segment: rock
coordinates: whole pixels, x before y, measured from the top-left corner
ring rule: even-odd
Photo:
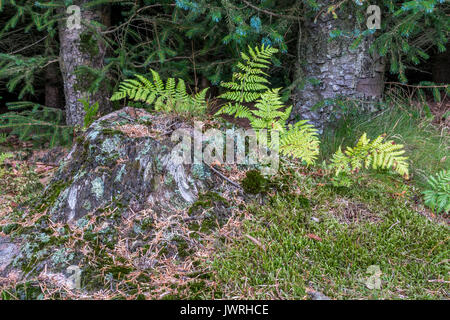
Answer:
[[[8,237],[4,237],[0,236],[0,276],[6,276],[15,258],[16,258],[20,251],[19,246],[11,241]]]
[[[11,292],[16,292],[17,284],[32,283],[33,291],[42,296],[41,288],[51,289],[55,298],[62,296],[80,299],[117,296],[137,299],[137,287],[148,299],[160,295],[159,288],[171,288],[173,295],[178,290],[174,283],[185,285],[187,281],[197,281],[197,276],[204,271],[200,262],[219,246],[223,245],[220,236],[223,228],[229,234],[233,231],[233,211],[243,200],[240,190],[203,164],[179,164],[171,155],[179,141],[171,139],[174,129],[184,129],[186,135],[193,133],[193,128],[188,123],[167,115],[153,115],[141,109],[125,108],[98,119],[79,137],[44,191],[42,203],[15,216],[13,220],[23,227],[8,232],[9,239],[0,241],[0,272],[0,282],[4,280]]]
[[[166,115],[153,115],[143,110],[127,108],[111,113],[95,121],[84,134],[76,139],[76,143],[51,181],[45,192],[45,197],[52,221],[71,222],[107,206],[123,208],[130,206],[132,210],[136,211],[149,206],[155,211],[175,211],[187,208],[197,199],[199,193],[218,189],[224,182],[204,165],[178,164],[174,162],[170,152],[179,141],[172,142],[170,133],[174,130],[182,128],[191,133],[193,129],[189,125]]]

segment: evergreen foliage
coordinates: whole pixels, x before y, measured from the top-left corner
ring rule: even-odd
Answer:
[[[31,141],[38,145],[42,145],[47,142],[50,148],[59,145],[69,145],[72,143],[73,131],[73,127],[64,125],[64,115],[62,110],[48,107],[38,104],[30,102],[12,102],[7,104],[9,112],[0,115],[0,129],[9,129],[11,135],[17,135],[20,140],[25,141]]]

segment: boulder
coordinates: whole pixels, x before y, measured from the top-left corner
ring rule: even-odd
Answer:
[[[45,200],[49,207],[49,212],[53,221],[68,222],[74,221],[88,214],[109,206],[124,208],[130,207],[134,212],[150,206],[153,210],[170,212],[185,209],[195,202],[201,192],[222,189],[224,181],[203,164],[180,164],[174,161],[171,153],[174,146],[180,141],[171,141],[171,132],[180,128],[192,133],[192,127],[176,118],[165,115],[153,115],[141,109],[127,108],[111,113],[95,121],[84,134],[78,137],[74,146],[65,159],[45,191]]]
[[[158,298],[177,290],[191,281],[196,283],[198,274],[202,272],[201,261],[222,245],[221,234],[232,236],[237,223],[232,213],[238,203],[243,201],[239,186],[216,170],[204,164],[186,164],[175,161],[171,154],[179,140],[172,141],[172,131],[182,128],[187,135],[194,131],[189,123],[171,116],[151,114],[141,109],[126,108],[107,115],[95,121],[83,134],[76,138],[73,147],[62,162],[43,193],[42,203],[14,215],[13,224],[5,226],[0,234],[0,281],[0,286],[17,295],[23,282],[41,297],[81,299],[88,298],[141,297]]]

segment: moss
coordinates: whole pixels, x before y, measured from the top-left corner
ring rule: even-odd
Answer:
[[[1,231],[7,235],[14,231],[18,229],[19,225],[20,224],[14,223],[6,225],[1,228],[0,229]]]
[[[121,130],[108,128],[105,128],[100,131],[105,135],[110,135],[114,136],[119,135],[124,135],[124,134]]]
[[[82,145],[84,142],[85,141],[83,136],[81,134],[79,137],[78,135],[75,139],[75,143],[79,145]]]
[[[62,192],[67,189],[68,186],[72,184],[72,179],[66,182],[62,181],[57,181],[53,182],[49,189],[45,191],[43,198],[42,196],[43,201],[40,205],[39,209],[43,209],[52,207],[57,204],[58,199]]]
[[[41,287],[38,282],[31,281],[27,281],[17,285],[11,290],[5,290],[1,291],[0,301],[1,300],[42,300],[44,297]]]
[[[129,268],[129,267],[114,265],[116,266],[113,266],[106,268],[105,273],[110,273],[113,277],[114,279],[119,280],[123,278],[123,276],[129,274],[131,271],[132,273],[132,268]]]
[[[201,209],[207,209],[212,207],[216,204],[221,204],[227,207],[229,206],[229,202],[224,198],[217,193],[210,191],[212,192],[208,192],[200,194],[197,200],[191,206],[188,211],[188,214],[191,215],[195,213]]]
[[[260,172],[257,170],[249,170],[251,171],[247,171],[246,176],[241,183],[241,185],[245,192],[251,194],[256,194],[264,192],[267,190],[268,182],[268,180],[262,176]]]
[[[189,248],[189,246],[185,239],[179,236],[177,236],[172,239],[172,241],[176,243],[175,244],[177,248],[178,256],[182,258],[185,258],[189,256],[193,253],[193,250]]]

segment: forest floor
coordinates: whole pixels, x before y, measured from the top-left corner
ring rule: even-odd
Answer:
[[[410,158],[413,162],[412,179],[406,182],[400,177],[384,172],[361,174],[351,187],[337,187],[332,185],[320,167],[307,168],[297,165],[286,165],[262,195],[248,196],[232,222],[233,236],[220,229],[213,232],[219,241],[215,250],[200,260],[201,270],[185,286],[160,295],[160,299],[307,299],[319,291],[332,299],[449,299],[449,214],[436,215],[424,206],[421,194],[426,176],[448,166],[448,129],[436,128],[405,111],[398,114],[391,112],[367,119],[345,119],[331,132],[324,132],[324,157],[340,144],[356,138],[363,129],[371,135],[381,130],[405,144]],[[3,147],[2,151],[11,151],[15,157],[6,160],[0,169],[0,220],[25,203],[37,200],[56,167],[52,161],[41,162],[43,150],[32,150],[29,145],[21,145],[21,151]],[[28,298],[18,292],[4,291],[1,298]],[[24,157],[25,150],[34,155]]]

